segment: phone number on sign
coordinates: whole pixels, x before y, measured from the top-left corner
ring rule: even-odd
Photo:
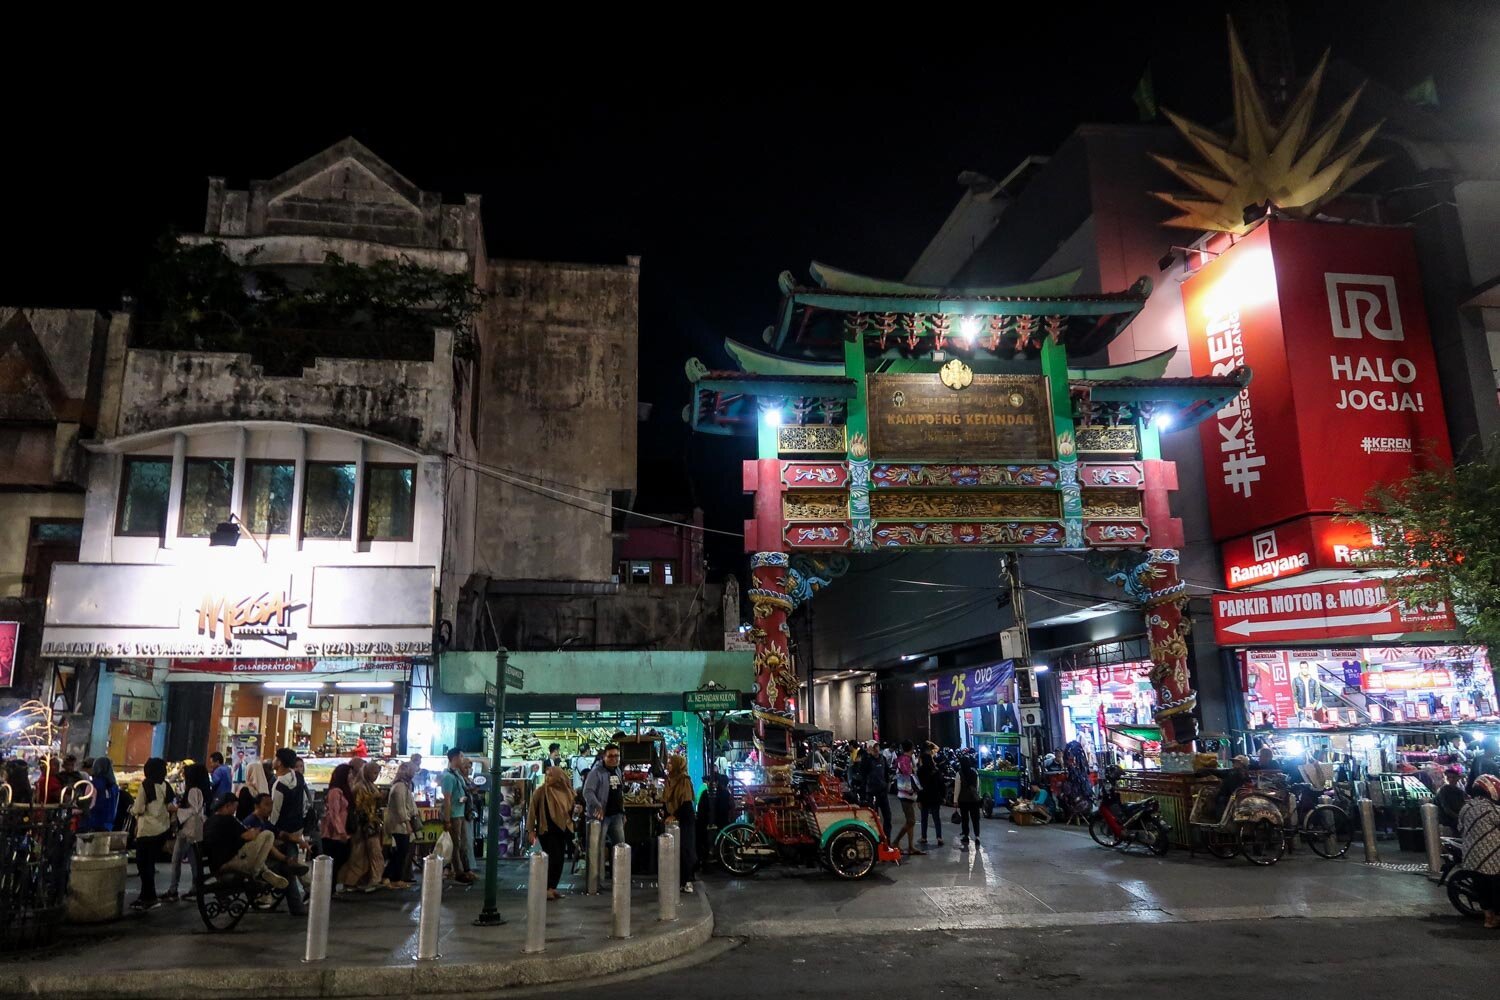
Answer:
[[[304,655],[313,656],[403,655],[429,655],[432,649],[431,642],[413,642],[350,642],[304,643]]]

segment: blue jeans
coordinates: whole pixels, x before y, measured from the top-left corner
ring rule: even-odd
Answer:
[[[935,838],[940,841],[943,839],[941,817],[942,804],[930,805],[922,804],[921,809],[921,838],[924,843],[927,839],[928,818],[931,817],[935,830]]]
[[[600,874],[602,879],[609,871],[612,861],[610,848],[616,843],[625,843],[625,817],[623,812],[612,816],[608,816],[601,820],[601,831],[604,843],[601,855],[603,862],[603,870]]]

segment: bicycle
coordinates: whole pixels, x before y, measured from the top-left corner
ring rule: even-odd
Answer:
[[[1297,806],[1301,819],[1294,830],[1315,854],[1325,859],[1337,859],[1346,855],[1352,843],[1355,823],[1352,814],[1336,802],[1343,796],[1339,790],[1319,790],[1307,783],[1300,783],[1293,787],[1298,795]]]

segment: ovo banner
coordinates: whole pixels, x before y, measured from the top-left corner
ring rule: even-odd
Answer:
[[[1271,219],[1189,278],[1182,286],[1191,359],[1195,376],[1224,375],[1243,364],[1254,371],[1251,384],[1201,428],[1206,487],[1214,536],[1220,541],[1309,513],[1333,513],[1339,500],[1358,501],[1373,484],[1402,479],[1431,452],[1444,459],[1451,454],[1411,233],[1405,229]]]

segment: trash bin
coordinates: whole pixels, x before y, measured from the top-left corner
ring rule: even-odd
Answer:
[[[77,839],[77,849],[71,859],[71,872],[68,883],[66,912],[69,920],[75,923],[96,923],[114,920],[123,916],[128,860],[123,850],[125,837],[123,833],[80,834]]]

